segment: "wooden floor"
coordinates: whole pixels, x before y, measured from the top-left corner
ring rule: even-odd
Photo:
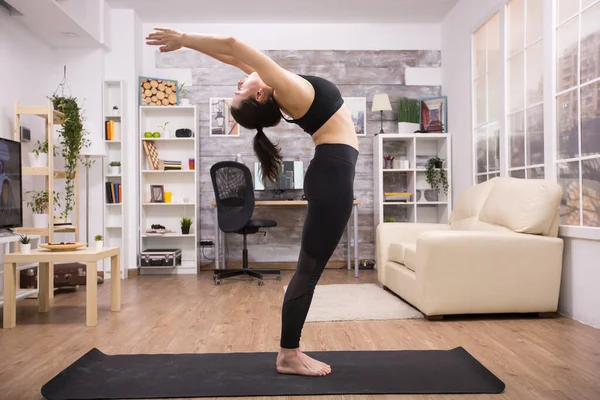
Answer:
[[[282,286],[289,282],[292,271],[284,271],[281,282],[269,277],[262,287],[247,278],[228,280],[221,286],[214,286],[211,272],[203,272],[198,276],[145,276],[123,281],[122,310],[119,314],[109,311],[109,282],[99,286],[98,327],[85,328],[85,288],[81,287],[77,292],[56,293],[48,314],[38,314],[35,300],[18,301],[16,329],[0,331],[0,400],[41,399],[40,388],[46,382],[93,347],[107,353],[161,353],[253,351],[272,352],[277,350],[280,328],[280,310],[283,293]],[[511,316],[463,317],[440,321],[413,320],[319,323],[307,323],[303,333],[303,350],[447,349],[462,346],[506,383],[506,391],[499,395],[343,396],[313,396],[308,399],[421,399],[425,400],[488,399],[540,400],[567,399],[600,399],[600,331],[567,318],[540,319]],[[320,283],[368,283],[376,281],[376,272],[363,270],[359,279],[353,278],[353,273],[345,270],[326,270]]]

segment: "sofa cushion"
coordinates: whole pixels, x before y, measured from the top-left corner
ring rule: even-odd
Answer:
[[[493,187],[479,214],[479,220],[490,224],[504,226],[515,232],[522,233],[547,235],[551,230],[553,221],[558,213],[563,190],[559,184],[550,180],[540,179],[528,179],[506,178],[498,181]]]
[[[473,217],[478,217],[479,213],[487,198],[489,193],[496,183],[500,178],[496,177],[487,181],[470,187],[461,192],[453,208],[450,218],[450,223]]]
[[[496,225],[481,221],[476,217],[468,218],[453,222],[450,227],[450,230],[467,231],[488,231],[509,232],[513,232],[509,228],[500,225]]]
[[[406,267],[414,272],[416,271],[416,264],[417,260],[416,255],[416,245],[412,245],[414,246],[409,246],[405,247],[404,264]]]

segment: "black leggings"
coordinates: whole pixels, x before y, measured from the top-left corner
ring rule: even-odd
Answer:
[[[352,211],[353,204],[355,167],[359,151],[348,145],[342,144],[321,144],[316,147],[314,157],[311,161],[305,175],[304,190],[308,203],[306,218],[302,234],[302,242],[296,271],[285,293],[282,311],[282,325],[280,347],[290,349],[298,348],[302,329],[311,303],[315,287],[326,265],[340,241]]]

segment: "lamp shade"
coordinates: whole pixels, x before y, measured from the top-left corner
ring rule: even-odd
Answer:
[[[389,98],[387,94],[376,94],[373,99],[372,107],[372,111],[391,111],[392,109]]]

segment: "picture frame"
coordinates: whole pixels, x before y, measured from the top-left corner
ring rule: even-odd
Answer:
[[[240,137],[240,126],[231,114],[231,106],[232,98],[209,98],[209,136],[214,137]]]
[[[367,110],[367,101],[366,97],[343,97],[344,102],[350,111],[352,119],[354,123],[355,129],[357,136],[366,136],[367,128],[367,122],[366,118]]]
[[[153,203],[163,203],[165,202],[164,195],[164,185],[151,185],[150,188],[151,199],[150,202]]]
[[[179,105],[180,101],[179,85],[177,80],[144,76],[139,76],[138,80],[139,98],[139,104],[143,106],[175,106]]]
[[[429,133],[447,133],[447,96],[439,96],[420,99],[420,115],[419,119],[422,131]]]

